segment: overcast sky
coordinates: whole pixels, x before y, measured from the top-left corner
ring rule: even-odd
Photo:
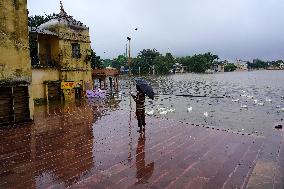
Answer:
[[[260,58],[266,60],[271,60],[284,59],[284,0],[79,0],[64,0],[63,2],[65,11],[76,19],[89,26],[92,44],[91,45],[102,58],[112,58],[125,52],[126,36],[132,37],[132,51],[134,56],[144,48],[155,48],[162,53],[170,52],[175,56],[179,56],[192,55],[198,53],[211,52],[219,55],[221,59],[228,59],[232,61],[238,58],[245,60],[250,60],[254,58]],[[59,0],[28,0],[28,7],[30,15],[41,14],[59,13]],[[133,30],[138,27],[137,31]]]

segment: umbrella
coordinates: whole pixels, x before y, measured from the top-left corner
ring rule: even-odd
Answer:
[[[142,78],[136,78],[135,81],[136,81],[136,85],[139,86],[139,87],[147,96],[153,100],[154,98],[154,94],[155,94],[152,87],[151,88],[151,84],[150,86],[147,81],[146,81]]]

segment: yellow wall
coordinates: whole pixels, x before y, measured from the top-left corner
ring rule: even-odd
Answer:
[[[23,77],[27,80],[31,79],[30,59],[29,52],[27,17],[27,13],[26,0],[18,0],[16,5],[14,5],[14,1],[8,0],[1,0],[0,5],[0,41],[1,39],[0,48],[0,79],[14,79],[19,77]]]
[[[31,67],[29,51],[28,26],[27,5],[27,0],[19,0],[15,1],[7,0],[1,0],[0,3],[0,80],[24,80],[30,83],[31,79]],[[32,95],[30,92],[30,107],[31,119],[33,116],[33,104]],[[31,89],[28,90],[31,92]]]
[[[59,70],[55,69],[45,68],[39,68],[37,69],[33,69],[32,71],[32,75],[33,75],[32,79],[33,95],[34,99],[42,98],[46,98],[45,88],[45,84],[42,83],[45,81],[58,81],[59,79]]]

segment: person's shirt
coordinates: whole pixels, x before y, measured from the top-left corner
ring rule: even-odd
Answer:
[[[136,99],[136,108],[139,109],[145,109],[145,104],[144,106],[145,102],[145,94],[140,92],[138,92]]]

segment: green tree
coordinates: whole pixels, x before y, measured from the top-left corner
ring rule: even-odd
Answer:
[[[95,51],[92,49],[91,48],[91,52],[90,54],[91,58],[90,62],[91,60],[91,67],[92,69],[101,68],[103,67],[103,64],[101,59],[100,56],[97,56]]]
[[[166,55],[164,56],[161,55],[156,57],[154,60],[155,70],[157,74],[161,74],[161,75],[165,74],[169,74],[175,62],[175,60],[171,53],[166,53]]]
[[[48,14],[43,15],[39,15],[29,16],[28,19],[28,26],[32,28],[32,30],[37,28],[42,24],[56,17],[56,14],[55,13],[51,14],[47,15]]]
[[[202,73],[211,68],[213,64],[214,61],[219,59],[218,55],[213,55],[212,53],[208,52],[208,53],[189,56],[183,58],[179,58],[178,60],[182,65],[186,66],[186,70],[190,72]]]
[[[112,67],[117,68],[115,69],[120,69],[122,65],[123,66],[127,66],[127,58],[123,55],[119,55],[117,58],[113,59],[112,63]]]
[[[252,63],[248,62],[247,65],[248,63],[248,68],[251,69],[266,69],[268,66],[269,65],[268,62],[263,61],[259,59],[254,59]]]
[[[146,74],[150,73],[153,67],[154,63],[154,59],[161,54],[155,49],[151,50],[152,49],[142,49],[144,50],[140,51],[137,57],[137,58],[134,59],[133,58],[131,67],[132,73],[136,74],[139,73],[139,67],[140,69],[140,73],[142,74]]]
[[[111,59],[104,59],[102,62],[102,67],[105,68],[111,66],[112,66],[113,62]]]
[[[236,70],[237,68],[237,66],[231,63],[224,65],[224,71],[227,72],[232,72]]]

